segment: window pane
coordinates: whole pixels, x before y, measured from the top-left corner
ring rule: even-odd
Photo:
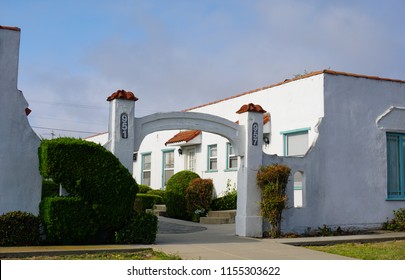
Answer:
[[[237,168],[237,157],[233,156],[235,157],[230,157],[229,162],[229,168]]]
[[[210,149],[210,156],[212,157],[216,157],[217,155],[217,147],[215,146],[211,146]]]
[[[165,155],[165,168],[174,168],[174,152],[166,152]]]
[[[143,170],[150,170],[151,168],[151,155],[144,155],[143,158]]]
[[[217,160],[215,159],[210,159],[210,164],[209,169],[212,170],[217,170]]]
[[[308,131],[304,133],[296,134],[286,135],[287,139],[286,138],[287,150],[287,155],[290,156],[303,155],[307,152],[308,146]]]
[[[164,184],[166,187],[167,182],[174,173],[174,170],[165,170],[164,173],[164,178],[165,176],[164,180]]]
[[[143,172],[142,184],[150,186],[151,173],[150,171],[147,171]]]

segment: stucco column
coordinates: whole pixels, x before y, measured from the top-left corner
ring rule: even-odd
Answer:
[[[256,175],[258,170],[262,163],[263,125],[263,113],[265,113],[261,106],[250,103],[241,107],[237,112],[239,114],[239,124],[243,127],[241,135],[241,142],[244,143],[243,147],[244,151],[243,156],[239,157],[238,185],[237,190],[238,194],[237,199],[237,213],[235,222],[236,226],[236,235],[250,237],[262,237],[263,218],[260,214],[260,206],[261,194],[256,182]]]
[[[106,148],[112,152],[129,171],[132,175],[133,171],[133,163],[134,141],[134,120],[135,102],[138,100],[132,92],[128,92],[124,90],[118,90],[106,99],[110,102],[109,119],[108,141]]]

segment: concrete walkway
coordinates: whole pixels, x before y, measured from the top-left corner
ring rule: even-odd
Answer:
[[[235,224],[211,225],[207,224],[203,225],[190,222],[161,217],[159,217],[159,231],[155,244],[151,245],[105,245],[83,246],[48,246],[26,247],[0,247],[0,258],[27,255],[56,255],[88,252],[107,251],[133,251],[145,248],[150,248],[168,253],[179,255],[183,259],[196,260],[200,259],[205,260],[340,260],[349,258],[311,250],[293,245],[312,244],[322,244],[342,242],[382,241],[400,239],[405,239],[405,233],[391,233],[330,237],[295,238],[283,239],[260,239],[235,236]]]

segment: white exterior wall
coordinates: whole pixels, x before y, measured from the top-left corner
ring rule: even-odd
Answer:
[[[387,166],[386,143],[386,130],[379,128],[377,124],[378,118],[392,106],[405,107],[405,84],[379,80],[375,80],[341,75],[337,76],[325,74],[325,115],[319,128],[319,138],[313,150],[304,158],[286,158],[282,161],[293,168],[293,172],[300,170],[304,171],[303,208],[293,208],[286,210],[283,230],[288,231],[303,231],[309,227],[316,229],[325,225],[332,227],[340,226],[346,228],[370,228],[379,227],[387,218],[391,219],[393,215],[392,211],[405,206],[405,201],[387,201]],[[288,189],[290,200],[290,205],[292,208],[293,184],[292,179]],[[405,126],[403,120],[401,132],[405,132]],[[394,126],[398,127],[399,123],[395,121]],[[277,160],[273,158],[265,161]]]
[[[14,211],[24,211],[38,214],[38,208],[41,197],[41,177],[39,173],[39,163],[37,150],[41,141],[29,125],[25,110],[29,106],[23,95],[17,88],[18,64],[19,54],[20,32],[18,31],[0,28],[0,141],[0,215],[7,212]]]
[[[216,115],[236,122],[240,116],[236,112],[241,106],[251,103],[260,105],[271,114],[271,131],[270,144],[263,147],[264,151],[269,154],[283,155],[284,150],[283,135],[279,132],[305,128],[309,128],[309,144],[317,138],[316,126],[323,115],[323,79],[321,74],[255,92],[226,100],[213,104],[190,110],[190,112],[206,113]],[[228,182],[231,187],[237,186],[237,171],[226,170],[226,162],[227,158],[226,145],[229,141],[223,137],[211,133],[203,132],[201,145],[197,145],[197,166],[196,173],[203,178],[209,178],[213,179],[217,195],[221,196],[225,192]],[[139,184],[141,181],[141,164],[142,153],[152,153],[152,171],[151,188],[162,188],[162,149],[175,148],[175,173],[185,169],[185,155],[179,156],[177,151],[179,146],[165,146],[164,143],[180,131],[162,131],[151,134],[144,138],[138,153],[138,158],[134,165],[134,176]],[[218,154],[218,172],[207,172],[208,145],[217,144]]]

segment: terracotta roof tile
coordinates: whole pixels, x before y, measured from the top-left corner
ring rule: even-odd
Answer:
[[[247,112],[254,112],[263,113],[267,112],[259,105],[256,105],[252,103],[250,103],[245,105],[244,105],[235,113],[239,114]]]
[[[268,123],[271,119],[271,117],[270,113],[265,113],[263,117],[263,124],[264,124]]]
[[[189,111],[218,103],[236,98],[246,95],[254,93],[285,84],[295,81],[322,74],[338,75],[347,76],[358,78],[362,78],[375,80],[386,81],[401,83],[405,83],[405,80],[393,79],[387,78],[383,78],[376,76],[370,76],[364,75],[345,72],[333,71],[334,70],[324,69],[326,70],[316,71],[290,79],[287,79],[282,82],[259,88],[239,94],[229,97],[198,106],[183,110],[184,112]]]
[[[170,144],[182,142],[188,142],[195,138],[196,137],[201,134],[201,131],[199,130],[188,130],[186,131],[182,131],[178,133],[166,142],[165,145]]]
[[[3,26],[0,25],[0,29],[4,29],[16,31],[21,31],[21,29],[17,27]]]
[[[121,99],[137,101],[138,99],[133,93],[128,91],[122,90],[118,90],[118,91],[114,93],[107,98],[107,101],[111,101],[115,99]]]

